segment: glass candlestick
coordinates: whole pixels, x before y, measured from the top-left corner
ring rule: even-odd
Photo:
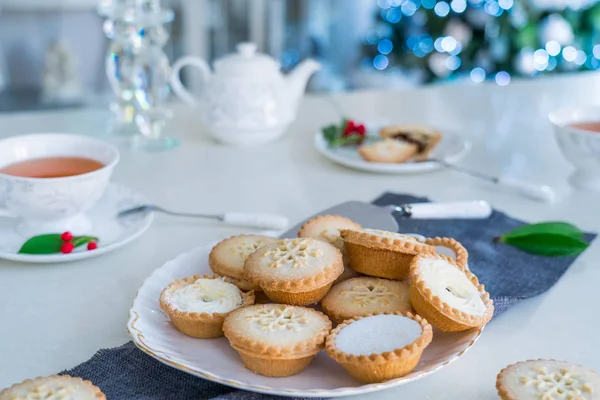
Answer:
[[[169,37],[165,25],[173,20],[173,10],[161,8],[159,0],[103,0],[98,7],[99,13],[107,18],[104,27],[104,32],[111,41],[106,62],[106,72],[116,100],[110,106],[114,114],[114,121],[110,129],[114,134],[125,135],[133,147],[151,150],[169,149],[177,145],[177,140],[163,135],[164,127],[171,114],[166,105],[169,95],[169,79],[171,71],[168,59],[163,49]]]

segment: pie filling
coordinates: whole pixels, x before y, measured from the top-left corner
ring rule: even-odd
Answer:
[[[444,260],[438,259],[422,259],[419,266],[420,276],[432,293],[432,295],[439,297],[442,302],[460,311],[476,316],[482,316],[486,310],[485,304],[481,298],[481,294],[478,289],[461,270]]]
[[[407,132],[399,132],[389,136],[390,138],[403,141],[417,146],[417,153],[421,153],[428,147],[429,143],[429,139],[422,134],[420,138],[414,137],[417,136],[413,133]]]
[[[229,312],[239,307],[242,303],[242,293],[236,286],[221,279],[210,279],[200,278],[193,283],[176,289],[169,295],[169,300],[175,309],[186,312],[209,313],[224,313]]]

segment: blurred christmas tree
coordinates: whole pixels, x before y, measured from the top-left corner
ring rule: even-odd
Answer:
[[[423,82],[469,78],[476,82],[492,78],[500,85],[508,84],[512,76],[532,76],[558,71],[591,70],[600,68],[600,37],[600,4],[595,0],[539,0],[535,2],[518,0],[452,0],[448,1],[425,0],[377,0],[379,11],[374,31],[366,37],[366,56],[362,65],[369,65],[379,70],[398,68],[412,73],[414,79]]]

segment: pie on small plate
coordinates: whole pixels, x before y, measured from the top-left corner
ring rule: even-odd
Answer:
[[[364,160],[361,156],[356,145],[335,147],[330,147],[320,131],[315,134],[314,145],[317,151],[330,160],[338,164],[354,169],[377,173],[404,174],[416,173],[440,169],[442,165],[434,161],[429,161],[394,163],[372,162]],[[432,151],[430,155],[431,158],[444,160],[449,163],[455,163],[459,161],[467,155],[471,148],[471,144],[457,133],[450,130],[440,129],[443,134],[442,138]],[[367,124],[368,136],[373,136],[379,138],[379,129],[383,124]]]

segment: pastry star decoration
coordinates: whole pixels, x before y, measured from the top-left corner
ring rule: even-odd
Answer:
[[[380,303],[385,305],[389,305],[394,297],[398,297],[398,294],[390,291],[386,286],[382,285],[372,284],[367,285],[359,284],[352,287],[351,289],[342,291],[342,295],[350,295],[353,304],[357,304],[362,307],[374,303]]]
[[[251,254],[264,244],[265,243],[261,240],[257,241],[253,243],[248,243],[248,241],[244,240],[244,241],[234,248],[232,248],[232,252],[240,254],[246,257]]]
[[[271,257],[272,261],[269,267],[277,268],[283,265],[288,265],[294,268],[300,266],[301,262],[311,257],[319,257],[322,253],[317,249],[310,249],[310,242],[300,239],[282,241],[275,249],[267,251],[264,255],[264,257]]]
[[[293,311],[287,307],[277,307],[267,311],[264,309],[257,310],[256,314],[248,317],[248,320],[257,321],[261,325],[261,329],[270,331],[277,330],[297,330],[308,323],[307,319],[302,314]]]
[[[582,380],[580,375],[571,373],[568,369],[563,368],[555,372],[549,372],[546,367],[533,367],[532,370],[537,373],[532,377],[522,375],[519,379],[521,383],[527,386],[531,385],[535,387],[540,400],[584,400],[586,399],[582,396],[583,392],[592,393],[592,388],[589,384]]]

